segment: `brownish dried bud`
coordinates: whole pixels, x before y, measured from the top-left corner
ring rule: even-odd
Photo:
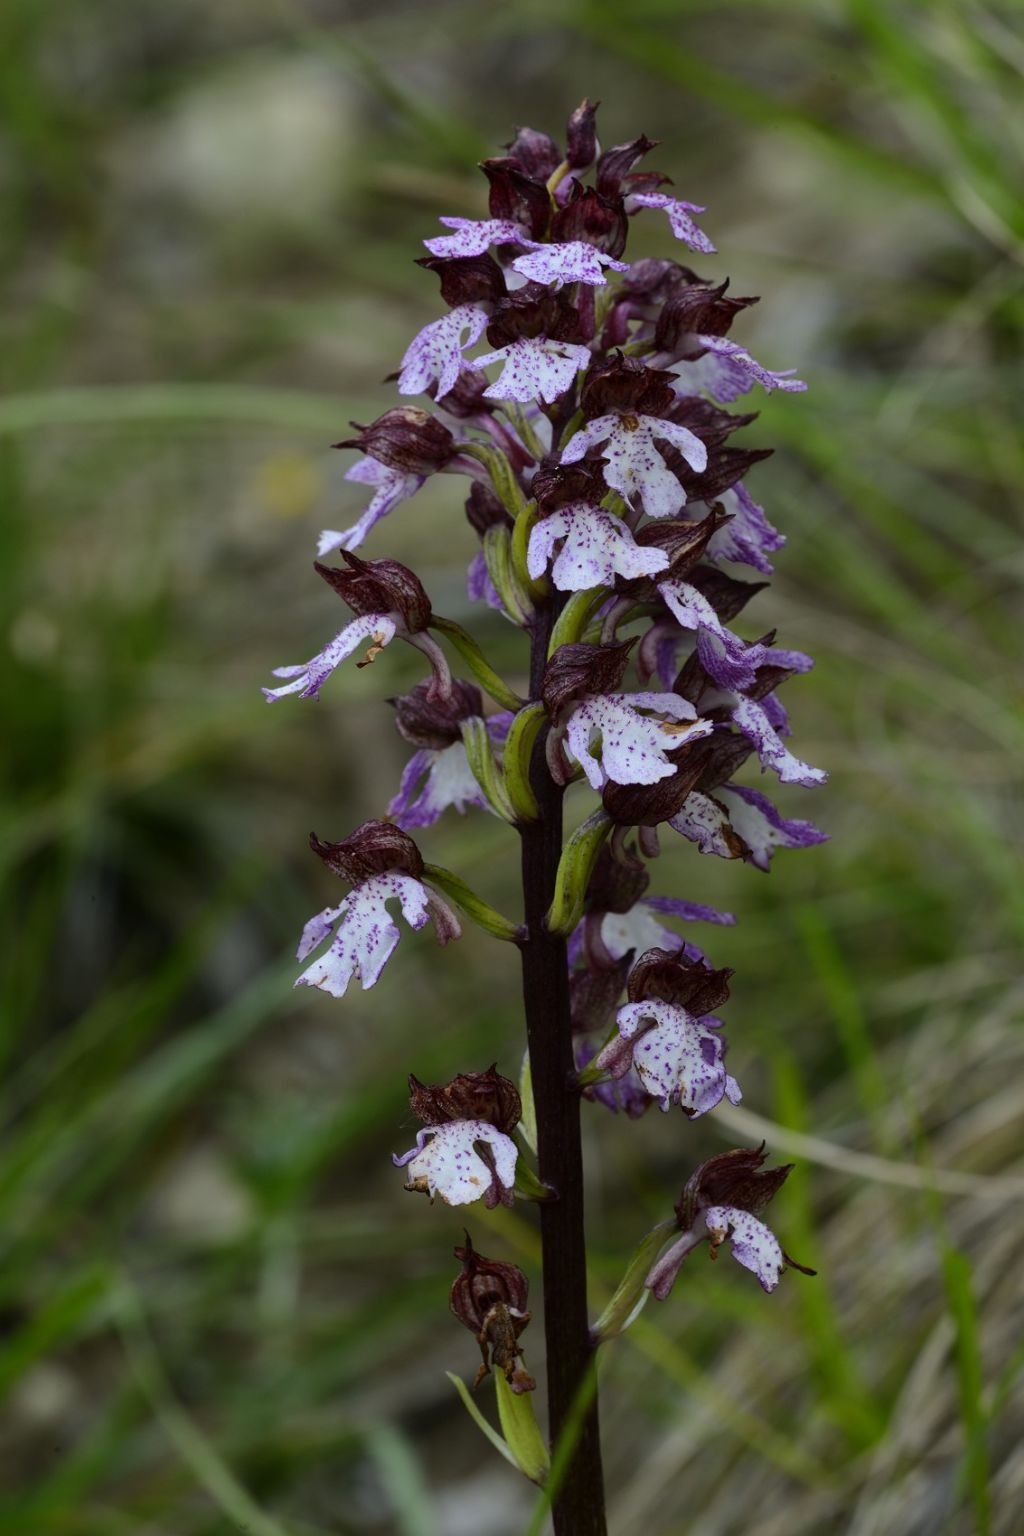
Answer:
[[[710,739],[712,748],[707,755],[703,770],[694,788],[709,795],[715,789],[728,782],[753,752],[753,745],[747,737],[738,732],[716,731]]]
[[[620,258],[625,248],[628,234],[628,220],[621,199],[605,197],[597,191],[575,181],[567,203],[552,216],[551,237],[554,242],[583,242],[596,248],[615,259]]]
[[[586,97],[569,117],[566,126],[566,161],[570,169],[577,171],[585,170],[593,161],[597,150],[596,115],[600,103],[593,103]]]
[[[689,500],[710,503],[745,477],[751,468],[774,453],[774,449],[751,449],[721,448],[710,450],[707,469],[700,474],[693,473],[676,447],[667,446],[663,455],[666,463],[678,476],[685,489]]]
[[[572,973],[570,979],[570,1008],[571,1026],[574,1033],[606,1032],[611,1024],[628,975],[634,952],[630,951],[620,959],[601,970],[590,966]],[[585,919],[586,923],[600,923],[600,914],[595,914]]]
[[[416,748],[440,751],[461,738],[461,723],[466,719],[483,715],[483,701],[479,688],[465,680],[454,680],[449,697],[432,698],[432,684],[428,682],[419,683],[409,694],[389,699],[395,710],[396,727],[403,738]]]
[[[646,864],[634,853],[621,859],[605,844],[600,851],[587,887],[585,908],[590,912],[625,914],[643,897],[651,882]]]
[[[424,1085],[414,1076],[409,1076],[410,1104],[415,1114],[427,1125],[438,1125],[458,1120],[484,1120],[505,1134],[511,1134],[519,1123],[522,1113],[521,1099],[515,1084],[497,1072],[495,1065],[483,1072],[460,1074],[444,1085]]]
[[[685,426],[700,436],[710,450],[720,447],[736,431],[751,424],[758,419],[759,412],[733,413],[725,410],[707,398],[700,396],[684,396],[677,399],[669,417],[675,423]]]
[[[625,357],[617,351],[603,363],[596,363],[587,371],[581,391],[580,406],[588,420],[614,412],[663,417],[668,416],[675,402],[674,375],[667,371],[651,369],[637,359]]]
[[[506,284],[502,269],[490,255],[486,253],[478,256],[453,258],[430,256],[418,258],[416,264],[435,272],[440,280],[441,296],[451,308],[473,303],[495,303],[506,294]]]
[[[720,506],[715,506],[704,518],[697,522],[680,519],[667,519],[649,523],[637,533],[636,540],[641,546],[659,548],[665,551],[670,561],[669,568],[652,579],[642,578],[629,582],[617,582],[617,590],[623,592],[638,591],[646,587],[653,589],[658,582],[670,578],[690,578],[690,573],[703,555],[713,535],[731,519]]]
[[[571,465],[562,465],[547,459],[536,471],[531,484],[531,492],[541,512],[547,514],[566,504],[581,503],[598,504],[607,492],[600,462],[583,460]]]
[[[701,1017],[721,1007],[729,996],[728,980],[734,973],[732,969],[714,970],[701,960],[689,960],[684,954],[655,948],[647,951],[636,959],[627,981],[627,994],[631,1003],[661,1000],[683,1008],[696,1017]]]
[[[560,164],[561,158],[558,147],[549,135],[526,126],[516,128],[516,138],[507,146],[508,156],[526,175],[536,180],[546,182]]]
[[[324,842],[314,833],[310,834],[310,847],[332,871],[354,885],[358,885],[375,875],[390,871],[397,871],[418,878],[423,874],[424,863],[417,845],[409,835],[390,823],[372,819],[361,825],[346,839],[337,843]]]
[[[482,538],[489,528],[503,525],[511,528],[514,522],[500,499],[489,485],[482,481],[474,481],[465,504],[466,517],[476,533]]]
[[[667,301],[660,313],[655,333],[656,350],[674,351],[681,345],[686,345],[686,339],[697,334],[723,336],[727,334],[736,315],[760,301],[757,297],[740,297],[726,296],[729,283],[728,278],[716,287],[697,284],[678,288]],[[704,350],[697,344],[690,344],[689,349],[681,355],[700,356]]]
[[[623,182],[635,165],[661,141],[650,140],[642,133],[637,139],[625,144],[614,146],[603,152],[597,162],[596,184],[599,192],[606,196],[621,196]]]
[[[542,336],[552,340],[578,340],[580,333],[580,316],[563,291],[556,292],[542,284],[528,283],[499,301],[487,328],[487,339],[493,347],[500,348],[520,339]]]
[[[622,681],[635,638],[624,642],[609,644],[577,643],[562,645],[547,663],[541,684],[541,697],[549,713],[554,716],[568,703],[585,695],[615,692]]]
[[[551,203],[545,180],[538,180],[530,176],[510,157],[492,157],[482,162],[481,167],[490,183],[489,210],[492,218],[509,220],[519,225],[530,238],[538,240],[544,236],[550,219]]]
[[[475,1335],[481,1348],[482,1360],[474,1385],[479,1385],[492,1367],[502,1371],[515,1393],[535,1390],[536,1382],[518,1363],[523,1353],[517,1341],[531,1319],[527,1306],[529,1286],[525,1275],[515,1264],[487,1259],[476,1251],[467,1231],[465,1245],[454,1248],[454,1255],[464,1266],[450,1288],[450,1308],[456,1318]]]
[[[688,1181],[675,1208],[682,1229],[693,1228],[700,1210],[722,1205],[736,1207],[759,1217],[784,1183],[795,1165],[789,1164],[761,1172],[766,1156],[764,1142],[758,1148],[739,1148],[718,1154],[700,1165]]]
[[[409,633],[421,632],[429,624],[432,612],[430,599],[419,580],[410,569],[398,561],[387,559],[366,561],[346,550],[343,555],[349,569],[330,567],[318,561],[314,563],[314,569],[348,605],[356,615],[399,612]]]
[[[452,434],[436,417],[418,407],[404,406],[391,409],[368,425],[351,422],[360,436],[333,444],[337,448],[358,448],[379,462],[408,474],[428,475],[444,467],[453,455],[455,444]]]
[[[495,412],[495,402],[487,398],[488,379],[485,371],[463,368],[451,388],[441,396],[441,410],[460,419],[470,419]],[[432,399],[437,400],[438,381],[434,380],[429,385],[426,392]]]

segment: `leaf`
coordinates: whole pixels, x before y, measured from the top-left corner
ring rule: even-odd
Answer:
[[[549,1453],[536,1419],[532,1392],[514,1393],[501,1370],[494,1372],[499,1415],[507,1444],[520,1468],[531,1481],[540,1484],[546,1475],[550,1465]]]

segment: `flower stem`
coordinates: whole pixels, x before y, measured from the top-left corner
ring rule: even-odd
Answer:
[[[532,785],[540,811],[539,820],[521,825],[524,913],[527,937],[522,946],[524,1001],[537,1123],[539,1177],[555,1191],[555,1198],[540,1206],[550,1438],[554,1444],[573,1417],[580,1390],[594,1361],[587,1311],[580,1106],[572,1048],[566,940],[546,929],[544,919],[553,897],[562,844],[562,787],[554,782],[547,769],[541,736],[533,756]],[[606,1526],[596,1390],[580,1423],[576,1446],[554,1498],[553,1517],[556,1536],[605,1536]],[[554,614],[549,601],[537,611],[531,635],[531,698],[538,699]]]

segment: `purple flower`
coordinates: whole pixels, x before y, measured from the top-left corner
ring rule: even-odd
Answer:
[[[616,259],[590,244],[579,240],[565,243],[544,245],[512,261],[513,270],[529,280],[560,286],[564,283],[580,282],[593,286],[603,286],[608,282],[603,269],[607,267],[620,272],[629,271],[629,264]]]
[[[488,570],[484,553],[481,549],[472,557],[467,570],[467,595],[470,601],[475,602],[483,601],[491,608],[504,614],[504,604],[491,579]]]
[[[400,828],[409,829],[433,825],[447,808],[453,807],[462,815],[469,807],[489,809],[487,802],[470,768],[463,743],[458,741],[440,750],[422,749],[413,754],[402,774],[398,794],[388,803],[387,814]]]
[[[605,480],[608,486],[618,491],[630,506],[642,505],[643,511],[653,518],[673,517],[686,504],[686,494],[678,478],[670,471],[655,444],[656,437],[675,446],[693,470],[699,473],[707,467],[707,450],[703,442],[685,427],[655,417],[628,413],[605,415],[590,421],[571,438],[561,456],[561,463],[570,464],[581,460],[589,449],[604,442]]]
[[[423,485],[425,477],[387,466],[368,456],[349,468],[344,476],[346,480],[374,486],[374,496],[363,514],[351,528],[341,531],[323,530],[318,545],[318,554],[322,556],[335,550],[354,550],[360,546],[372,528],[398,505],[415,494]]]
[[[559,591],[578,591],[602,585],[611,585],[616,574],[628,579],[655,574],[669,566],[669,557],[663,550],[638,545],[624,520],[601,508],[585,503],[574,503],[560,508],[541,520],[531,531],[527,561],[529,575],[536,579],[544,573],[556,544],[561,540],[562,546],[552,566],[552,578]]]
[[[785,1266],[785,1257],[778,1241],[768,1227],[748,1212],[732,1206],[720,1206],[706,1209],[704,1217],[711,1241],[710,1255],[714,1257],[719,1246],[727,1239],[731,1244],[733,1257],[743,1266],[755,1274],[765,1292],[770,1293],[777,1287],[781,1273]]]
[[[420,880],[407,874],[391,870],[372,875],[354,888],[341,903],[314,916],[304,927],[296,958],[303,961],[333,934],[331,945],[298,979],[294,985],[313,986],[341,999],[354,975],[360,979],[364,991],[375,984],[399,941],[400,931],[386,904],[397,899],[406,922],[414,929],[422,928],[430,918],[434,923],[440,945],[462,934],[458,920],[446,903]]]
[[[472,360],[473,368],[482,368],[500,362],[504,365],[499,379],[485,390],[484,394],[490,398],[530,403],[538,397],[548,404],[555,402],[571,385],[578,371],[586,367],[591,355],[586,346],[540,336],[530,337],[523,336],[493,352]]]
[[[470,257],[484,254],[492,245],[519,244],[533,248],[534,242],[526,237],[522,229],[510,219],[495,219],[476,221],[454,216],[441,216],[439,222],[456,232],[452,234],[434,237],[422,242],[433,255],[441,257]]]
[[[665,927],[658,919],[661,914],[689,921],[703,921],[732,926],[735,922],[733,915],[700,903],[695,904],[675,897],[642,897],[626,912],[610,911],[589,915],[582,921],[587,927],[597,919],[599,923],[598,937],[600,946],[612,961],[620,960],[632,950],[638,956],[649,950],[684,951],[690,959],[700,958],[700,951],[672,929]]]
[[[709,677],[722,688],[736,690],[750,687],[756,679],[758,667],[763,665],[769,654],[769,648],[763,644],[747,644],[722,624],[715,610],[706,597],[693,586],[683,581],[672,579],[658,583],[658,590],[673,616],[684,629],[696,630],[698,658]]]
[[[754,745],[763,767],[774,769],[782,782],[792,782],[811,787],[825,782],[828,776],[825,771],[806,764],[789,752],[777,731],[772,725],[766,705],[767,701],[759,702],[739,696],[732,711],[732,718],[740,730]]]
[[[694,706],[674,693],[640,692],[629,694],[590,694],[574,702],[564,726],[569,753],[581,766],[592,788],[599,790],[609,781],[621,784],[652,784],[676,772],[666,753],[697,737],[712,733],[712,722],[697,718]]]
[[[765,574],[771,574],[774,568],[767,556],[783,547],[787,540],[768,521],[761,506],[754,502],[742,483],[738,483],[716,497],[730,517],[730,521],[714,533],[707,547],[707,556],[711,561],[731,560],[749,565]]]
[[[725,1097],[737,1104],[742,1097],[738,1084],[724,1069],[725,1046],[716,1021],[694,1018],[684,1007],[655,998],[627,1004],[617,1014],[619,1038],[632,1044],[631,1061],[646,1091],[659,1101],[665,1113],[676,1102],[694,1119],[715,1107]],[[615,1060],[621,1063],[621,1056],[616,1052]],[[601,1052],[597,1062],[603,1064]]]
[[[828,835],[806,820],[783,817],[767,796],[755,789],[737,785],[727,785],[715,792],[727,802],[731,824],[748,848],[747,860],[767,873],[775,848],[793,848],[813,846],[828,840]]]
[[[409,345],[403,358],[398,384],[399,392],[404,395],[424,393],[436,380],[437,385],[436,396],[439,400],[455,387],[462,365],[462,351],[477,343],[487,324],[489,311],[481,304],[464,304],[453,309],[421,330]]]
[[[292,680],[276,689],[261,689],[267,700],[273,702],[289,694],[298,694],[304,698],[317,698],[321,687],[334,670],[366,640],[371,642],[361,665],[368,665],[395,636],[399,628],[396,615],[370,613],[355,618],[319,653],[307,663],[276,668],[273,672],[274,676]]]
[[[692,249],[707,254],[715,253],[716,248],[691,217],[695,213],[703,213],[706,208],[657,192],[633,192],[626,199],[627,210],[631,212],[638,208],[660,208],[666,212],[673,235]]]
[[[496,1181],[504,1191],[514,1187],[518,1153],[515,1142],[488,1122],[476,1120],[455,1120],[444,1124],[425,1126],[418,1132],[415,1146],[401,1156],[393,1155],[394,1165],[408,1169],[407,1190],[426,1193],[432,1202],[437,1194],[448,1205],[465,1205],[490,1195]],[[488,1161],[477,1149],[483,1143],[489,1151]],[[489,1199],[488,1204],[498,1203]]]
[[[676,370],[686,387],[680,392],[692,394],[694,384],[705,389],[717,400],[725,405],[759,384],[768,392],[777,389],[787,392],[806,392],[806,383],[792,376],[796,370],[771,371],[759,364],[745,348],[725,337],[700,334],[693,337],[696,344],[707,349],[706,356],[678,365]]]

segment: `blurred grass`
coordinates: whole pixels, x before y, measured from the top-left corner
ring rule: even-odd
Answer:
[[[756,1507],[761,1535],[1016,1534],[1024,1495],[1019,1206],[994,1185],[944,1199],[840,1170],[843,1151],[878,1153],[916,1176],[951,1167],[994,1178],[1019,1169],[1022,1100],[1019,655],[1022,261],[1019,4],[640,0],[626,9],[600,0],[351,4],[9,0],[0,11],[0,635],[5,738],[1,816],[0,1533],[27,1536],[216,1536],[239,1527],[291,1535],[526,1531],[533,1501],[464,1415],[443,1373],[473,1370],[473,1344],[445,1312],[458,1221],[401,1195],[387,1155],[412,1139],[403,1078],[520,1059],[515,957],[476,934],[444,952],[404,943],[382,987],[337,1006],[290,992],[294,935],[327,891],[302,850],[310,826],[331,837],[381,809],[403,759],[380,699],[414,680],[412,656],[334,680],[319,707],[266,710],[256,690],[273,665],[311,654],[337,616],[308,571],[316,533],[357,505],[325,445],[391,400],[382,379],[437,301],[409,263],[438,214],[482,207],[472,160],[524,120],[554,131],[580,96],[600,97],[606,143],[648,130],[683,194],[706,203],[721,257],[704,268],[766,298],[745,338],[773,366],[799,365],[813,392],[764,404],[757,437],[780,448],[756,484],[791,543],[759,615],[820,662],[792,696],[800,748],[834,775],[812,808],[834,840],[759,877],[667,847],[659,884],[736,910],[741,924],[709,941],[714,960],[737,967],[729,1035],[749,1108],[832,1149],[790,1179],[777,1218],[786,1246],[821,1272],[766,1299],[735,1266],[697,1262],[667,1305],[653,1304],[601,1364],[614,1531],[739,1536]],[[645,1225],[663,1219],[693,1163],[731,1139],[726,1125],[657,1117],[589,1126],[594,1305],[607,1297]],[[383,530],[375,547],[416,564],[441,612],[465,618],[462,568],[472,546],[451,486],[437,481]],[[451,822],[430,835],[426,850],[514,912],[509,840],[498,822]],[[474,1214],[474,1233],[537,1271],[529,1213]],[[487,655],[515,670],[513,636],[485,619]],[[644,249],[676,254],[654,224]]]

